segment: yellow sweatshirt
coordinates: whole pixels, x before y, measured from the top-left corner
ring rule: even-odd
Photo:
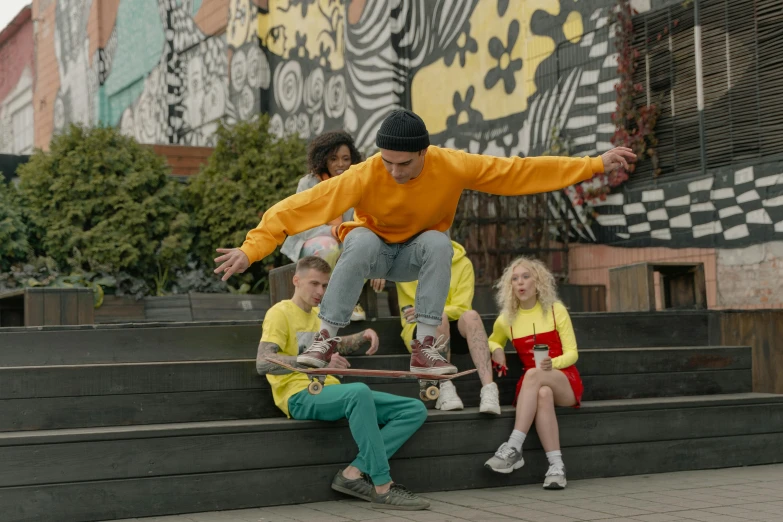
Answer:
[[[418,177],[404,184],[397,184],[388,173],[378,153],[362,163],[354,165],[341,175],[319,183],[315,187],[288,197],[267,210],[257,228],[250,230],[241,248],[252,264],[267,256],[289,236],[329,222],[342,214],[351,207],[355,208],[354,220],[341,225],[339,231],[341,241],[353,228],[366,227],[388,243],[402,243],[424,230],[445,231],[451,226],[462,191],[467,189],[501,195],[521,195],[554,191],[591,178],[595,174],[604,171],[602,158],[574,158],[562,157],[508,158],[469,154],[462,151],[430,146],[427,150],[423,169]]]
[[[512,328],[514,337],[519,338],[534,335],[533,325],[535,325],[535,333],[552,332],[555,328],[555,320],[557,325],[557,330],[562,344],[563,354],[552,359],[552,366],[556,369],[564,369],[576,363],[578,359],[577,345],[571,320],[567,310],[561,302],[557,302],[553,305],[555,318],[553,319],[551,310],[544,316],[540,303],[539,302],[530,310],[519,309],[511,326],[504,314],[499,315],[494,324],[492,333],[489,339],[490,350],[503,349],[507,342],[511,340]]]
[[[454,252],[452,261],[450,287],[444,310],[450,321],[458,320],[464,312],[472,309],[472,302],[474,295],[474,271],[473,266],[461,244],[451,241]],[[408,305],[415,306],[415,297],[418,281],[397,283],[396,284],[400,309]],[[401,336],[409,350],[416,323],[408,323],[400,310],[402,329]]]

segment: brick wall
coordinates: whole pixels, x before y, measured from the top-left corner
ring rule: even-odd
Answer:
[[[770,242],[741,249],[722,249],[717,251],[718,300],[719,306],[723,308],[760,309],[783,309],[783,242]]]

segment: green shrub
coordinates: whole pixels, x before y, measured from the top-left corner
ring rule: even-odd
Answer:
[[[71,272],[121,274],[128,280],[141,279],[158,294],[162,293],[174,271],[183,266],[192,241],[191,221],[185,209],[182,185],[170,177],[165,162],[150,149],[119,133],[118,129],[102,127],[87,129],[72,125],[68,131],[52,139],[50,152],[36,151],[27,163],[19,168],[20,188],[31,233],[30,240],[37,254],[50,257],[61,267],[69,267]]]
[[[7,272],[13,264],[25,261],[30,257],[31,249],[27,237],[27,228],[22,218],[22,212],[18,194],[15,186],[7,184],[3,179],[2,173],[0,173],[0,272]]]
[[[268,131],[268,116],[262,115],[258,120],[251,122],[240,122],[230,127],[222,125],[217,130],[218,140],[217,145],[207,164],[191,183],[188,190],[197,231],[195,250],[200,260],[208,266],[215,268],[213,260],[217,255],[216,248],[241,246],[248,231],[257,226],[264,211],[281,200],[295,193],[298,181],[306,171],[306,145],[297,135],[279,139]],[[272,256],[255,265],[244,275],[230,281],[234,286],[251,286],[254,291],[262,288],[267,276],[263,265],[286,263],[277,250]]]

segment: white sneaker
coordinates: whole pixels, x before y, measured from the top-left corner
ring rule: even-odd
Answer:
[[[357,304],[354,309],[351,316],[351,321],[353,322],[362,321],[366,320],[366,314],[361,305]]]
[[[557,463],[550,466],[545,476],[545,480],[543,486],[544,489],[551,490],[561,490],[565,489],[567,483],[565,475],[565,468],[564,464]]]
[[[480,413],[487,413],[499,415],[501,412],[499,401],[499,391],[496,383],[493,382],[482,387],[480,393]]]
[[[443,380],[440,385],[440,394],[435,404],[435,408],[443,411],[460,410],[464,409],[464,406],[456,391],[454,384],[447,380]]]

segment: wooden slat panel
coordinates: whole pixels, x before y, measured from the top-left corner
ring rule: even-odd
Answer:
[[[0,488],[0,504],[15,507],[6,514],[5,522],[18,522],[43,519],[55,512],[63,520],[101,520],[303,503],[345,499],[328,487],[339,464],[346,462],[351,457],[322,465],[175,475],[159,477],[25,486],[14,488]],[[754,465],[781,462],[783,458],[777,449],[783,444],[782,433],[619,444],[568,447],[569,478],[578,479]],[[487,452],[435,457],[409,458],[396,457],[392,459],[395,480],[418,492],[541,483],[540,470],[547,467],[543,450],[533,449],[525,452],[526,466],[515,473],[506,475],[481,471]],[[510,430],[510,419],[502,419],[502,426],[488,442],[500,444],[502,434]],[[445,436],[472,442],[469,431]],[[415,436],[404,448],[428,442]],[[334,444],[336,452],[349,444]],[[443,444],[442,440],[432,440],[433,444]]]
[[[34,292],[33,289],[29,288],[25,290],[24,307],[24,314],[25,326],[39,326],[45,324],[44,319],[44,305],[43,296],[38,292]]]
[[[79,324],[79,296],[80,292],[74,291],[64,291],[60,293],[60,307],[61,305],[60,316],[61,321],[60,324],[69,325]]]
[[[783,310],[743,311],[730,311],[721,313],[721,343],[740,342],[744,345],[751,346],[753,351],[753,390],[758,392],[777,393],[783,393],[783,345],[780,341],[783,337]]]

